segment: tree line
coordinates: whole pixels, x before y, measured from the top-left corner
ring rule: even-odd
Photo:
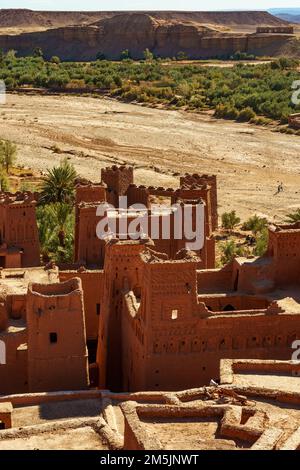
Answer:
[[[237,64],[230,68],[223,68],[217,66],[203,67],[200,63],[179,63],[185,59],[184,53],[178,53],[174,60],[155,58],[149,49],[144,52],[144,60],[134,62],[130,57],[130,51],[126,50],[122,52],[120,61],[110,61],[100,52],[96,61],[84,63],[74,62],[62,62],[57,55],[46,61],[41,50],[36,49],[31,57],[17,57],[15,51],[10,51],[6,54],[0,53],[0,79],[4,80],[8,90],[12,90],[25,86],[58,90],[68,92],[73,90],[77,92],[107,94],[123,101],[144,103],[150,106],[163,105],[171,109],[181,108],[195,112],[214,110],[217,118],[230,119],[264,125],[273,120],[285,125],[291,113],[300,111],[300,106],[291,103],[292,85],[299,77],[297,60],[281,57],[268,63],[255,65],[244,63],[239,54],[235,58]]]

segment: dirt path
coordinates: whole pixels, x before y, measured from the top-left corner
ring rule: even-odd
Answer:
[[[254,212],[271,216],[277,220],[289,211],[300,206],[300,137],[283,135],[264,128],[213,119],[208,116],[176,111],[168,111],[121,103],[108,99],[62,96],[9,95],[6,106],[0,106],[0,138],[11,139],[19,145],[19,162],[26,166],[44,171],[49,167],[58,163],[63,156],[68,156],[80,174],[95,181],[99,180],[101,168],[110,164],[127,162],[136,165],[137,182],[157,185],[176,186],[177,180],[172,174],[177,171],[183,172],[216,173],[218,178],[220,212],[234,208],[243,220]],[[274,196],[279,182],[283,182],[284,193]],[[50,149],[54,145],[64,153],[57,154]]]

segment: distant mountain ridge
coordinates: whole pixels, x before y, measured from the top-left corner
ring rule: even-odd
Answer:
[[[278,18],[282,19],[291,23],[300,23],[300,15],[299,15],[282,14],[278,15]]]
[[[261,11],[227,11],[205,12],[197,11],[193,12],[189,11],[147,11],[135,12],[109,11],[91,12],[42,11],[37,11],[26,9],[0,9],[0,28],[27,27],[31,26],[49,28],[76,25],[88,25],[106,18],[110,18],[119,14],[144,13],[156,19],[166,21],[189,21],[202,24],[212,24],[228,26],[247,25],[280,25],[283,21],[267,12]]]
[[[277,8],[269,9],[268,12],[274,15],[285,13],[293,15],[299,15],[300,13],[300,7],[298,8],[286,8],[282,7],[284,8]]]
[[[268,10],[269,12],[270,13],[280,19],[293,23],[300,23],[300,8],[280,8],[276,9],[272,9]]]

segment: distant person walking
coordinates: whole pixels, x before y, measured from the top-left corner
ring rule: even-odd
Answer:
[[[282,182],[278,185],[277,190],[278,191],[274,194],[278,194],[284,191],[283,183]]]

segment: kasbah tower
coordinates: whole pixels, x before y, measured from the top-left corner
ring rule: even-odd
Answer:
[[[7,363],[0,368],[0,393],[4,394],[97,388],[120,392],[184,390],[209,384],[211,379],[218,382],[220,378],[220,362],[225,359],[240,360],[288,360],[291,356],[291,345],[300,335],[300,308],[296,294],[300,270],[300,224],[270,226],[267,254],[257,258],[238,258],[221,268],[215,268],[215,235],[218,229],[217,200],[217,180],[215,175],[187,174],[180,177],[177,189],[149,186],[136,186],[132,167],[115,166],[103,169],[100,183],[80,183],[76,189],[76,213],[74,262],[67,266],[41,266],[36,216],[37,193],[2,193],[0,198],[1,272],[0,337],[7,350]],[[205,216],[203,248],[195,251],[187,250],[186,239],[164,238],[162,232],[167,217],[174,222],[174,203],[179,207],[190,206],[194,219],[197,213],[195,208],[200,205]],[[124,227],[124,209],[118,208],[119,196],[126,196],[129,204],[143,204],[150,227],[155,217],[159,228],[158,238],[152,239],[147,234],[139,239],[125,238],[118,229]],[[97,216],[97,207],[104,202],[115,206],[116,231],[100,240],[95,231],[101,217]],[[160,199],[166,204],[163,210],[153,209],[153,201]],[[129,222],[138,214],[129,209],[126,215]]]

